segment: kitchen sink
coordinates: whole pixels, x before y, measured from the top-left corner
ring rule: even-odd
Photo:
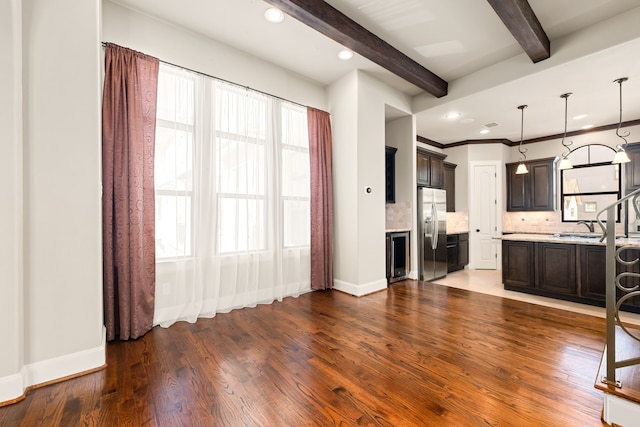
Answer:
[[[595,239],[599,239],[603,236],[601,234],[591,233],[557,233],[559,234],[554,234],[554,237],[560,237],[579,238]]]

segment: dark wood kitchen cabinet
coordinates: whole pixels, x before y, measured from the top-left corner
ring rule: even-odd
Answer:
[[[511,241],[503,240],[502,245],[502,278],[505,289],[516,290],[536,287],[535,286],[534,257],[535,247],[535,243],[527,241]]]
[[[444,160],[447,156],[440,153],[433,152],[422,148],[417,148],[417,161],[416,165],[417,171],[417,185],[421,187],[440,188],[444,188]]]
[[[455,169],[457,165],[447,162],[443,162],[444,170],[444,180],[443,185],[446,192],[446,212],[455,212]]]
[[[385,146],[385,197],[386,203],[395,203],[395,156],[397,148],[393,147]]]
[[[606,246],[599,245],[503,240],[502,244],[503,282],[505,289],[599,306],[604,306],[606,301]],[[640,313],[640,298],[636,297],[625,302],[622,306],[622,310]],[[628,266],[617,264],[616,274],[626,271],[640,273],[640,263]],[[632,260],[640,257],[640,249],[629,249],[622,252],[621,257],[626,260]],[[636,278],[621,278],[621,284],[632,287]],[[623,291],[618,291],[618,298],[622,295]]]
[[[554,184],[554,166],[553,157],[548,159],[532,160],[525,163],[529,171],[527,174],[516,175],[515,172],[519,163],[510,163],[506,164],[507,201],[507,211],[550,211],[554,210],[553,186]]]
[[[579,252],[578,282],[580,285],[580,296],[591,299],[600,301],[604,304],[606,300],[606,247],[602,246],[583,245],[579,245],[578,254]],[[640,273],[640,266],[638,263],[631,265],[625,265],[617,263],[616,274],[627,272]],[[628,249],[621,252],[621,259],[629,261],[636,259],[640,256],[640,251],[636,249]],[[631,311],[635,308],[640,308],[640,298],[634,297],[625,301],[623,306]],[[637,279],[630,277],[622,277],[620,280],[621,285],[630,288],[636,284]],[[618,289],[617,294],[619,299],[624,293]]]
[[[605,301],[606,295],[605,277],[606,275],[606,261],[605,254],[607,248],[603,246],[579,245],[578,250],[579,265],[578,268],[578,280],[580,284],[580,295],[584,297]]]
[[[539,289],[543,291],[573,295],[577,294],[576,271],[576,244],[549,243],[539,242],[536,246],[536,258],[537,262],[536,275],[536,284]]]
[[[636,249],[626,249],[620,253],[621,260],[632,261],[640,258],[640,250]],[[617,269],[617,273],[628,272],[640,274],[640,262],[636,262],[636,263],[629,265],[618,264]],[[638,284],[638,278],[626,276],[620,279],[620,284],[627,288],[631,288]],[[640,297],[634,297],[625,301],[625,306],[636,308],[636,311],[640,311]],[[619,291],[619,295],[623,295],[623,291]]]
[[[447,234],[447,272],[449,273],[463,269],[469,262],[469,233],[459,233],[457,234]]]
[[[626,151],[631,161],[628,163],[624,164],[625,176],[625,187],[626,195],[640,188],[640,143],[627,145]]]

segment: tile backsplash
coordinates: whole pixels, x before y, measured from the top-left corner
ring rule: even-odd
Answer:
[[[406,202],[399,202],[395,203],[390,203],[386,204],[386,230],[408,229],[412,229],[412,212],[410,203]]]
[[[562,222],[561,211],[545,211],[543,212],[505,212],[503,216],[503,232],[532,233],[545,233],[549,234],[567,232],[578,232],[583,233],[588,232],[587,226],[580,224],[573,222]],[[616,233],[624,234],[624,224],[616,224]],[[597,223],[594,228],[599,231]]]
[[[447,233],[450,234],[465,233],[469,231],[468,222],[468,212],[447,212],[446,217],[446,221]]]
[[[386,204],[386,230],[413,229],[412,209],[408,202],[399,202],[392,204]],[[447,212],[446,217],[447,234],[464,233],[468,232],[468,212]]]

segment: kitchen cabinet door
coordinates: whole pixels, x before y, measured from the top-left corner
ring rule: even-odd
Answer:
[[[524,211],[528,210],[528,205],[529,191],[525,180],[526,174],[518,175],[515,174],[517,164],[506,164],[506,171],[507,193],[507,211]]]
[[[580,284],[580,296],[601,301],[605,301],[606,297],[606,287],[605,283],[606,275],[606,247],[602,246],[588,245],[578,245],[578,250],[579,258],[578,280]]]
[[[458,262],[462,269],[469,264],[469,233],[460,233],[458,240]]]
[[[442,159],[438,158],[432,156],[430,160],[430,179],[431,181],[430,186],[433,188],[437,188],[441,189],[444,188],[444,163]]]
[[[446,192],[446,212],[455,212],[455,169],[457,165],[448,162],[444,162],[444,181],[443,186]]]
[[[535,288],[534,262],[534,242],[522,241],[510,241],[502,240],[502,278],[505,289],[516,288]]]
[[[444,160],[447,156],[440,153],[433,152],[419,147],[417,151],[416,177],[417,185],[421,187],[440,188],[444,188]]]
[[[576,245],[572,244],[551,243],[539,242],[536,245],[536,258],[537,262],[536,277],[536,287],[541,290],[555,293],[571,295],[577,295],[576,268]]]
[[[418,186],[431,187],[431,157],[418,151],[417,156],[417,182]]]
[[[395,156],[397,149],[393,147],[388,147],[388,145],[385,149],[385,195],[386,203],[395,203]]]
[[[621,260],[630,261],[640,258],[640,250],[634,249],[626,249],[620,253]],[[617,264],[617,273],[625,272],[640,273],[640,263],[636,262],[635,264],[629,265]],[[621,285],[627,288],[631,288],[638,284],[638,279],[634,277],[625,277],[620,280]],[[625,301],[623,307],[628,306],[636,308],[635,313],[639,307],[640,309],[640,297],[634,297]],[[627,293],[618,289],[617,299],[626,294]]]
[[[525,162],[529,171],[527,174],[516,175],[515,172],[519,163],[510,163],[506,165],[507,201],[507,211],[550,211],[554,210],[554,193],[553,189],[554,181],[554,167],[553,158]]]
[[[631,144],[627,146],[626,150],[631,162],[624,164],[625,176],[625,183],[626,195],[640,188],[640,143],[636,144]]]

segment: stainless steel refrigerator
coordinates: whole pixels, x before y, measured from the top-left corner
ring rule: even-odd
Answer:
[[[446,276],[447,271],[446,218],[446,194],[445,190],[426,188],[418,188],[418,227],[419,239],[418,243],[420,280],[428,281],[440,278]]]

